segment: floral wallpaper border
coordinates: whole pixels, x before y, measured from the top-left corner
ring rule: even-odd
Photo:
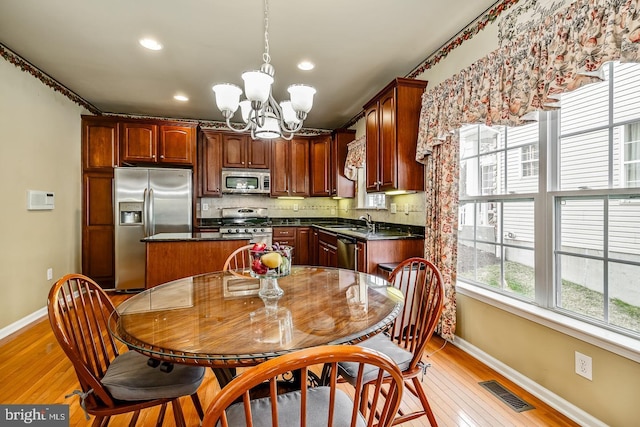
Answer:
[[[0,44],[0,56],[21,70],[30,74],[41,82],[55,91],[60,93],[75,103],[81,106],[94,114],[101,114],[100,110],[51,77],[17,54],[1,43]]]
[[[451,40],[424,60],[424,62],[404,77],[414,79],[418,76],[438,63],[445,58],[453,50],[482,30],[489,24],[493,22],[504,12],[521,0],[503,0],[480,17],[475,20],[452,38]],[[362,111],[343,126],[344,128],[348,128],[352,126],[364,117],[364,111]]]
[[[203,120],[171,118],[140,115],[111,113],[105,113],[45,73],[0,42],[0,56],[8,62],[23,71],[31,75],[53,90],[63,95],[73,102],[79,105],[95,115],[120,117],[130,119],[149,119],[171,121],[179,120],[183,122],[189,122],[196,123],[202,128],[217,129],[221,130],[228,129],[225,122],[220,122]],[[304,128],[296,134],[308,136],[324,135],[331,132],[329,130],[308,128]]]
[[[467,26],[446,44],[431,55],[420,65],[404,77],[415,78],[441,61],[453,50],[482,30],[504,12],[521,0],[502,0],[480,17]],[[104,114],[100,110],[49,76],[8,48],[0,42],[0,56],[22,70],[29,73],[54,90],[62,94],[77,104],[82,106],[94,114],[99,115]],[[222,122],[198,121],[201,126],[206,128],[223,129],[227,126]],[[348,128],[352,126],[364,116],[364,112],[361,112],[346,123],[342,128]],[[307,130],[303,129],[298,134],[314,135],[323,133],[326,131]]]

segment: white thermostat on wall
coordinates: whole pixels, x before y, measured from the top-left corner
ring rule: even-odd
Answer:
[[[27,190],[27,210],[50,210],[54,209],[54,203],[55,197],[53,192],[33,190]]]

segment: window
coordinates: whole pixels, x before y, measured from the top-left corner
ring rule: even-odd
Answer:
[[[523,178],[532,177],[538,177],[538,171],[539,153],[537,144],[531,144],[521,148],[521,175]]]
[[[622,179],[625,187],[636,187],[640,186],[640,122],[624,125],[623,161],[623,175]]]
[[[492,129],[482,125],[465,126],[460,130],[461,146],[460,196],[459,219],[458,274],[464,280],[527,300],[533,300],[535,296],[534,277],[535,273],[534,252],[534,205],[531,194],[537,190],[537,183],[524,182],[519,171],[523,162],[524,153],[528,153],[527,164],[534,165],[530,158],[535,153],[535,168],[537,176],[538,127],[536,123],[518,128],[497,127]]]
[[[604,67],[605,80],[562,95],[560,111],[540,114],[540,122],[515,128],[495,127],[495,144],[483,144],[481,134],[488,132],[482,124],[460,128],[461,149],[459,238],[458,255],[459,280],[550,309],[551,310],[640,339],[640,105],[636,101],[640,80],[640,64],[611,63]],[[488,156],[495,156],[495,170],[490,174]],[[491,174],[495,177],[493,193],[487,191]]]
[[[357,208],[364,209],[386,209],[386,195],[383,193],[367,193],[365,190],[366,186],[365,179],[365,168],[358,168],[357,182],[356,186]]]

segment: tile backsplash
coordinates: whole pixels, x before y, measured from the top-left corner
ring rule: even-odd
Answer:
[[[279,199],[266,196],[238,195],[225,195],[219,198],[202,198],[197,201],[197,218],[220,218],[222,208],[237,207],[259,207],[268,209],[270,217],[277,218],[343,218],[356,219],[368,212],[374,221],[410,225],[424,226],[426,217],[425,210],[425,203],[426,197],[424,192],[411,194],[387,196],[387,209],[365,209],[357,208],[357,199],[344,199],[336,200],[325,197],[317,197],[301,199]],[[392,202],[396,205],[397,213],[391,213],[390,206]],[[405,205],[408,211],[405,214]]]
[[[200,198],[197,207],[197,218],[220,218],[222,208],[239,207],[253,207],[268,208],[269,216],[276,218],[285,217],[290,218],[295,217],[299,218],[308,217],[338,217],[337,212],[337,201],[330,198],[323,197],[319,197],[300,199],[279,199],[266,196],[238,195],[225,195],[220,198]]]

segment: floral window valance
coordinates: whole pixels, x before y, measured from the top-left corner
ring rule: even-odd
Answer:
[[[357,169],[364,167],[366,159],[365,160],[366,152],[366,137],[363,136],[351,142],[347,146],[347,154],[345,163],[344,174],[348,179],[355,181],[357,180]]]
[[[617,60],[624,62],[640,62],[640,0],[578,0],[559,12],[547,17],[536,27],[513,40],[423,95],[416,160],[425,164],[434,147],[464,123],[479,123],[514,126],[527,122],[534,111],[558,108],[559,94],[577,89],[585,84],[601,80],[598,71],[605,62]]]

